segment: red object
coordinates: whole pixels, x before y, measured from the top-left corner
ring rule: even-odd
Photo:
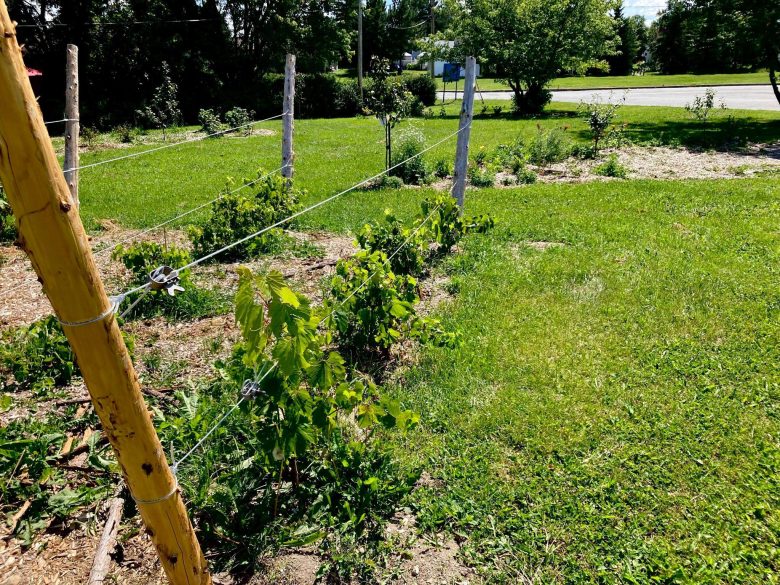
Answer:
[[[32,77],[43,76],[42,72],[38,70],[30,68],[26,68],[28,77]]]

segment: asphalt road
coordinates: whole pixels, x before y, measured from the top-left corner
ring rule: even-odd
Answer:
[[[660,106],[684,107],[696,97],[704,94],[706,87],[683,87],[679,88],[643,88],[608,90],[565,90],[553,91],[553,101],[577,103],[592,100],[597,96],[606,101],[612,94],[612,99],[618,99],[625,93],[627,105]],[[742,86],[713,86],[718,105],[722,99],[728,108],[735,109],[766,110],[780,111],[780,105],[776,99],[770,85],[744,85]],[[484,91],[481,96],[487,100],[510,100],[512,94],[508,91]],[[446,95],[447,99],[453,99],[453,92],[448,91]]]

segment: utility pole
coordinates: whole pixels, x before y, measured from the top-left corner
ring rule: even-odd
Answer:
[[[361,102],[363,98],[363,0],[358,0],[358,37],[357,60],[357,64],[358,84]]]
[[[435,6],[436,0],[430,0],[430,21],[431,43],[435,42],[434,41],[435,29]],[[434,55],[432,50],[429,56],[429,71],[431,78],[435,78],[435,70]]]
[[[140,389],[139,382],[117,321],[113,303],[107,296],[85,231],[61,170],[26,72],[14,25],[9,16],[4,0],[0,0],[0,161],[0,176],[16,221],[20,245],[27,254],[75,354],[96,413],[111,444],[131,495],[134,499],[171,585],[211,585],[207,564],[201,549]]]

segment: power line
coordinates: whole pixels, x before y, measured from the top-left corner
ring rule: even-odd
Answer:
[[[142,25],[167,24],[183,24],[190,23],[213,22],[223,20],[216,18],[211,18],[207,19],[175,19],[171,20],[139,21],[113,22],[95,22],[73,23],[59,23],[55,22],[37,23],[29,23],[17,24],[15,28],[48,28],[78,26],[92,26],[96,27]]]

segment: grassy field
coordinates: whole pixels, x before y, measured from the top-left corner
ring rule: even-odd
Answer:
[[[229,176],[239,181],[242,176],[252,176],[256,168],[275,169],[280,165],[280,122],[268,122],[260,127],[276,131],[273,135],[204,140],[132,159],[83,170],[81,174],[82,218],[94,229],[97,219],[112,218],[127,227],[148,227],[215,197]],[[315,201],[342,190],[381,170],[384,158],[383,129],[373,118],[335,120],[299,120],[296,124],[296,175],[299,185],[308,191],[308,201]],[[704,127],[681,109],[656,107],[622,107],[616,123],[626,124],[626,136],[635,142],[674,145],[721,144],[734,134],[760,142],[780,139],[780,112],[729,111],[736,121],[730,122],[724,113]],[[542,118],[530,120],[514,120],[505,113],[499,115],[489,114],[476,120],[472,134],[472,144],[475,151],[481,147],[491,149],[501,143],[510,143],[520,135],[530,139],[538,128],[567,127],[572,140],[584,144],[589,140],[584,122],[577,117],[575,104],[556,104],[549,107]],[[397,130],[398,135],[407,125],[419,128],[431,144],[457,131],[458,103],[447,105],[445,118],[439,117],[437,108],[434,118],[405,121]],[[344,204],[317,211],[305,220],[310,226],[355,227],[349,211],[359,195],[347,196]],[[82,165],[146,149],[150,145],[134,145],[127,149],[98,151],[82,155]],[[454,156],[454,140],[449,140],[426,156],[430,162]],[[388,194],[391,201],[405,194]],[[488,108],[506,103],[486,102]],[[358,218],[362,210],[359,205],[354,212]]]
[[[780,195],[776,178],[712,181],[625,181],[605,183],[536,185],[513,189],[468,189],[466,213],[491,213],[498,223],[491,233],[464,239],[461,253],[447,258],[434,271],[452,297],[434,310],[447,326],[463,332],[464,345],[456,350],[424,349],[392,375],[387,390],[421,415],[421,425],[407,436],[389,431],[382,437],[406,471],[424,471],[429,478],[405,500],[424,532],[453,534],[462,545],[462,557],[486,583],[780,583],[780,373],[778,266],[780,259]],[[215,197],[228,177],[251,176],[254,168],[280,166],[280,125],[273,121],[263,126],[276,134],[208,140],[81,171],[81,214],[92,229],[104,218],[127,227],[148,227]],[[307,190],[305,202],[319,201],[381,170],[383,162],[383,131],[375,119],[297,120],[297,185]],[[735,134],[757,141],[780,140],[780,113],[731,111],[704,127],[675,108],[623,107],[617,119],[633,142],[659,144],[721,144]],[[347,233],[391,208],[409,218],[430,188],[407,189],[351,193],[303,217],[303,228]],[[574,104],[555,104],[538,120],[514,120],[504,113],[477,118],[471,135],[474,151],[531,136],[540,128],[565,127],[575,143],[589,140]],[[448,105],[443,116],[410,121],[433,143],[457,130],[457,103]],[[149,144],[85,153],[82,165],[149,148]],[[453,157],[453,139],[431,152],[428,161]]]
[[[565,77],[558,78],[552,81],[549,88],[553,90],[574,89],[594,89],[598,88],[611,89],[651,87],[738,85],[769,84],[768,72],[759,72],[750,73],[719,74],[697,75],[692,74],[670,75],[664,75],[653,73],[648,73],[642,76]],[[478,80],[478,85],[481,90],[509,90],[507,85],[491,78],[483,78]],[[355,77],[354,71],[341,70],[336,74],[345,78]],[[422,75],[426,72],[409,71],[408,75]],[[437,78],[437,85],[442,89],[443,83],[441,78]],[[454,88],[454,84],[447,84],[447,88]]]
[[[488,190],[469,193],[469,211],[495,213],[500,226],[492,237],[470,239],[463,254],[444,267],[458,296],[445,310],[448,323],[464,330],[466,344],[458,353],[427,351],[418,365],[402,375],[395,392],[422,414],[425,429],[408,440],[395,440],[398,452],[409,464],[430,470],[433,487],[417,492],[413,502],[423,526],[468,536],[466,555],[492,583],[544,582],[584,583],[775,583],[780,572],[777,544],[780,533],[780,465],[779,306],[775,267],[780,259],[779,207],[777,182],[759,180],[728,182],[633,182],[620,185],[541,186],[519,191]],[[524,242],[551,242],[563,245],[539,251]]]

